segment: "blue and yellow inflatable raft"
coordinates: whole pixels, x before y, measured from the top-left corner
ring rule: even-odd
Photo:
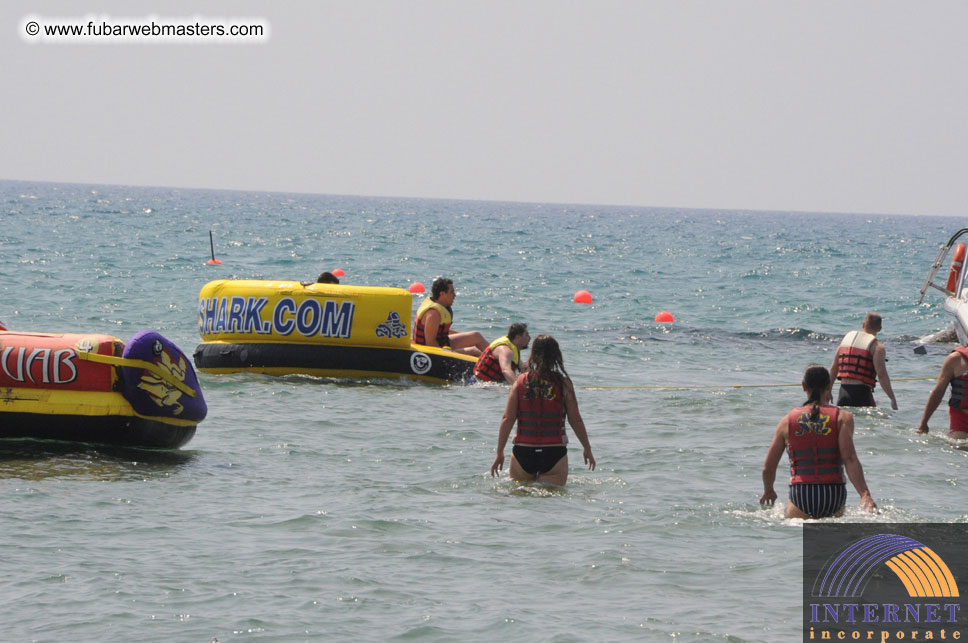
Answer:
[[[219,374],[246,372],[280,375],[302,374],[321,377],[364,379],[379,378],[402,378],[435,383],[464,382],[471,376],[476,359],[447,350],[411,344],[412,295],[405,289],[316,283],[307,285],[292,281],[218,280],[207,283],[200,291],[198,314],[199,331],[203,341],[194,352],[195,366],[204,373]]]
[[[194,371],[186,356],[171,342],[153,330],[136,333],[126,344],[116,337],[100,334],[54,334],[0,331],[0,438],[49,439],[139,447],[176,448],[185,444],[194,436],[197,424],[206,416],[207,407]]]

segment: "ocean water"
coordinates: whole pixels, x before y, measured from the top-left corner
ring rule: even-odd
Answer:
[[[759,506],[761,464],[778,419],[804,398],[798,384],[808,363],[829,364],[838,341],[872,309],[884,315],[883,340],[900,408],[857,411],[855,442],[880,514],[861,514],[850,484],[848,522],[963,522],[968,520],[962,479],[968,454],[945,442],[946,414],[939,410],[926,437],[914,431],[949,344],[928,344],[926,356],[913,353],[919,337],[949,327],[937,294],[916,306],[919,289],[938,248],[963,222],[931,217],[688,210],[429,200],[0,182],[0,320],[16,330],[111,333],[125,340],[143,327],[158,330],[191,354],[197,342],[196,307],[200,286],[215,278],[313,279],[321,270],[345,269],[344,283],[402,286],[447,275],[456,282],[455,329],[479,329],[491,340],[519,320],[559,338],[598,463],[595,472],[583,468],[577,440],[571,440],[571,478],[563,490],[524,486],[488,475],[507,388],[244,375],[200,376],[210,411],[191,443],[179,451],[150,451],[24,441],[0,443],[0,521],[5,547],[0,562],[0,639],[14,641],[323,641],[800,641],[802,524]],[[579,288],[594,294],[592,306],[571,302]],[[210,229],[221,266],[208,266]],[[784,457],[776,490],[784,499],[787,465]],[[672,325],[652,321],[661,309],[676,315]]]

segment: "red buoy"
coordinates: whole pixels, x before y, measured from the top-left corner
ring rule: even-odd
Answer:
[[[580,290],[575,293],[573,301],[577,303],[590,304],[594,301],[589,291],[585,290]]]
[[[214,244],[212,232],[210,229],[210,242],[211,258],[205,263],[208,265],[221,265],[221,261],[215,258],[214,251]]]
[[[427,291],[425,287],[421,282],[417,281],[409,285],[408,290],[411,294],[419,293],[423,293]]]
[[[675,320],[673,316],[670,312],[666,311],[660,311],[655,317],[655,322],[674,322]]]
[[[345,272],[341,269],[337,268],[332,271],[333,276],[341,277],[345,276]]]

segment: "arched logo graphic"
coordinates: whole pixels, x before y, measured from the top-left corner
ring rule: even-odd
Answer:
[[[959,591],[953,576],[945,562],[930,548],[911,538],[892,534],[878,534],[857,541],[845,547],[830,559],[818,575],[813,588],[813,596],[846,598],[862,596],[872,574],[882,565],[886,565],[901,581],[911,597],[960,597]]]

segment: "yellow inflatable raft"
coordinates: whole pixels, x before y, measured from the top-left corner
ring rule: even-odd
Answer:
[[[405,289],[331,284],[304,285],[295,281],[217,280],[204,285],[199,294],[198,323],[202,342],[193,353],[196,366],[202,372],[213,374],[249,372],[277,375],[302,374],[324,377],[351,378],[404,378],[437,383],[464,382],[470,378],[476,358],[447,350],[411,344],[412,295]]]

